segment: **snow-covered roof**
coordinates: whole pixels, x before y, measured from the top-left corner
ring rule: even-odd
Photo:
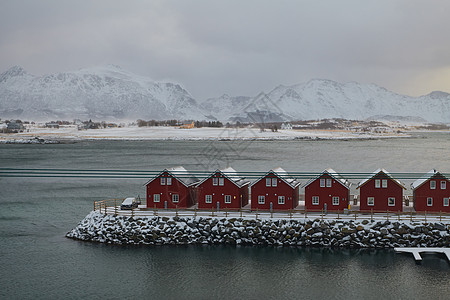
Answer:
[[[164,172],[168,172],[170,174],[186,186],[189,186],[198,182],[199,180],[198,178],[188,172],[184,167],[180,166],[176,167],[174,167],[166,169],[165,169],[159,174],[153,178],[148,181],[145,185],[149,184],[151,182],[155,179],[161,176]]]
[[[242,177],[237,174],[236,170],[230,167],[228,167],[224,169],[218,169],[212,173],[210,175],[199,182],[198,183],[199,186],[201,184],[218,172],[222,174],[228,179],[239,187],[241,187],[249,183],[250,182],[243,177]]]
[[[259,178],[251,184],[253,185],[260,181],[261,179],[265,178],[268,174],[273,173],[275,174],[281,179],[289,185],[294,188],[298,186],[301,183],[298,181],[293,177],[286,171],[280,167],[273,169],[266,173],[266,174]]]
[[[242,185],[246,184],[250,182],[243,177],[238,176],[237,172],[231,167],[227,167],[227,168],[219,170],[222,174],[223,174],[229,179],[239,186],[244,186]]]
[[[435,176],[439,175],[441,177],[446,179],[443,175],[434,169],[431,170],[425,174],[420,178],[415,181],[411,184],[411,188],[414,190],[423,184],[427,181]]]
[[[403,183],[402,183],[398,180],[392,177],[392,176],[389,172],[382,168],[378,168],[380,169],[375,170],[370,176],[364,179],[358,184],[357,189],[358,189],[363,185],[373,178],[373,177],[382,172],[383,173],[389,177],[392,180],[404,189],[406,189],[406,188]]]
[[[327,168],[318,176],[314,178],[309,180],[304,186],[305,187],[307,186],[325,174],[328,174],[337,181],[343,185],[347,188],[351,188],[349,187],[353,184],[351,182],[346,179],[341,175],[334,170],[330,168]]]

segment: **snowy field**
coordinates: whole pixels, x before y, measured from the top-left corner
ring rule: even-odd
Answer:
[[[262,132],[256,128],[203,128],[183,129],[176,127],[139,127],[134,127],[80,130],[75,127],[63,127],[58,129],[46,128],[31,128],[22,133],[12,134],[0,134],[0,141],[12,140],[31,139],[37,137],[52,140],[95,140],[99,139],[122,140],[220,140],[235,139],[250,140],[254,139],[265,140],[317,139],[371,139],[401,137],[410,137],[406,134],[398,134],[394,133],[382,134],[355,132],[343,130],[278,130],[276,133],[269,130]]]

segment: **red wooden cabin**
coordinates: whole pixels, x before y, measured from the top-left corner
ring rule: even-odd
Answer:
[[[414,208],[417,212],[422,212],[426,211],[431,212],[450,212],[449,200],[450,198],[450,180],[435,170],[431,170],[422,177],[410,185],[413,190]]]
[[[385,169],[378,169],[368,178],[360,182],[357,188],[360,190],[360,211],[371,211],[378,212],[395,211],[393,212],[403,211],[403,190],[407,188],[398,180],[394,179]]]
[[[221,170],[217,170],[208,177],[204,179],[197,185],[198,207],[200,209],[224,209],[237,210],[248,204],[248,193],[249,195],[248,187],[249,181],[237,175],[236,171],[231,167]]]
[[[186,208],[192,206],[195,202],[195,186],[199,180],[194,176],[188,173],[186,169],[182,167],[175,167],[173,168],[165,169],[158,175],[146,183],[147,197],[147,208]]]
[[[335,171],[332,169],[326,169],[321,175],[308,181],[304,186],[305,190],[305,209],[312,211],[335,211],[342,210],[348,207],[350,196],[350,189],[351,183]]]
[[[293,209],[298,205],[299,197],[299,189],[300,183],[290,176],[286,171],[281,168],[277,168],[270,171],[251,184],[251,210],[286,210]]]

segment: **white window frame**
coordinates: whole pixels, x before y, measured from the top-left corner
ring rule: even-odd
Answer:
[[[388,197],[388,206],[395,206],[395,197]],[[389,201],[393,200],[393,201],[392,205],[391,202]]]
[[[285,196],[278,196],[278,204],[280,205],[284,205],[285,203]]]
[[[231,202],[231,195],[225,195],[224,198],[224,203],[230,204]]]
[[[326,187],[332,187],[332,179],[328,179],[330,178],[326,179]]]
[[[219,186],[224,186],[224,178],[223,177],[219,177]]]
[[[212,203],[212,195],[205,195],[205,203],[209,203],[208,204]]]
[[[321,180],[320,178],[320,187],[326,187],[326,183],[325,185],[326,180],[322,178]]]
[[[375,188],[381,188],[381,180],[379,179],[375,179]]]
[[[160,180],[160,184],[162,185],[166,185],[166,178],[165,177],[161,177]]]
[[[266,178],[266,187],[271,187],[271,182],[272,182],[271,178]]]
[[[332,199],[332,205],[337,205],[335,206],[339,205],[339,199],[340,201],[339,196],[333,196]]]
[[[448,197],[444,198],[443,199],[443,206],[449,206],[449,205],[450,199],[449,201],[450,198],[446,198]]]
[[[427,197],[427,206],[433,206],[433,198],[431,197]]]
[[[320,198],[318,197],[320,196],[312,196],[312,205],[319,205]]]
[[[273,187],[277,187],[277,178],[272,178],[272,185]]]
[[[172,202],[175,203],[179,203],[179,194],[172,194]]]
[[[265,204],[265,196],[263,195],[259,195],[258,198],[258,204]]]
[[[444,190],[446,189],[446,181],[441,181],[441,189]]]
[[[166,185],[172,185],[172,178],[171,177],[167,177],[166,181]]]
[[[375,201],[375,197],[367,197],[367,206],[374,206]]]
[[[432,180],[430,182],[430,189],[436,189],[436,181]]]
[[[213,183],[212,181],[213,186],[217,186],[218,184],[218,178],[217,177],[213,177],[212,179]]]
[[[382,188],[387,188],[388,186],[388,180],[386,179],[382,179]]]
[[[153,202],[155,203],[159,203],[160,201],[160,194],[154,194],[153,197]]]

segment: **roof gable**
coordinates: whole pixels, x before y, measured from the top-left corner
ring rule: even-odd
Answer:
[[[207,177],[197,183],[198,186],[204,183],[204,182],[218,173],[222,174],[223,176],[234,184],[239,188],[245,185],[251,183],[243,177],[240,177],[234,169],[230,167],[228,167],[224,169],[218,169],[212,173]]]
[[[332,169],[331,168],[327,168],[319,175],[314,178],[309,180],[303,187],[305,187],[309,185],[324,175],[327,174],[338,182],[346,188],[349,189],[352,184],[351,182],[346,179],[341,175]]]
[[[274,175],[290,186],[290,187],[295,188],[300,185],[300,182],[290,175],[283,169],[280,167],[273,169],[266,173],[266,174],[259,178],[250,185],[252,186],[254,185],[266,177],[270,174]]]
[[[380,168],[380,169],[375,170],[369,177],[363,180],[358,184],[357,189],[361,188],[364,185],[371,180],[376,176],[381,173],[385,175],[395,183],[401,187],[401,188],[406,189],[406,187],[398,180],[392,177],[391,174],[384,169]]]
[[[425,174],[420,178],[415,181],[411,184],[411,188],[414,190],[418,188],[424,184],[428,181],[434,178],[438,178],[443,179],[448,181],[448,179],[443,175],[439,172],[434,169],[431,170]]]
[[[167,172],[169,174],[180,182],[187,187],[196,184],[199,180],[198,178],[188,172],[184,167],[180,166],[176,167],[165,169],[156,176],[148,181],[148,182],[143,185],[147,185],[156,179],[161,177],[161,175]]]

